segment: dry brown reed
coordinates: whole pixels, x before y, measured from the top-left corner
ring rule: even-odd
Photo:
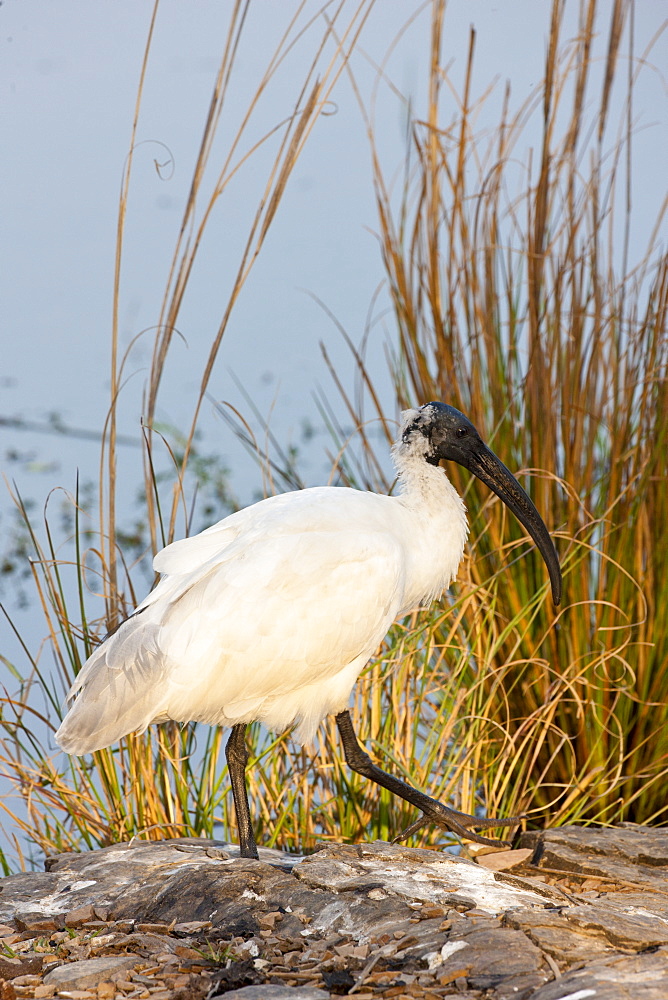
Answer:
[[[458,585],[440,605],[397,624],[356,686],[354,718],[373,755],[432,794],[468,812],[524,813],[536,823],[664,820],[668,743],[667,631],[666,462],[668,268],[655,243],[665,204],[657,205],[657,230],[632,264],[625,185],[633,136],[631,122],[609,148],[611,95],[631,7],[619,0],[611,8],[586,0],[577,37],[563,40],[563,2],[554,0],[541,93],[514,111],[507,92],[496,128],[478,134],[475,121],[484,100],[473,95],[474,33],[463,90],[458,95],[442,58],[445,2],[433,0],[428,113],[414,121],[404,186],[398,196],[384,176],[367,118],[378,208],[378,235],[396,327],[390,342],[392,376],[401,407],[440,398],[466,411],[508,466],[517,471],[558,541],[565,577],[565,602],[557,614],[550,605],[542,567],[504,507],[454,468],[448,470],[470,507],[472,537]],[[35,591],[43,607],[56,684],[35,659],[20,691],[3,699],[1,760],[26,808],[11,819],[44,851],[102,844],[132,836],[212,833],[215,819],[233,829],[218,731],[165,726],[68,765],[48,754],[35,732],[52,728],[59,711],[58,696],[100,635],[133,606],[132,576],[115,544],[115,427],[121,366],[114,322],[112,396],[101,476],[100,541],[95,554],[106,605],[105,621],[87,621],[83,550],[64,567],[48,532],[44,543],[33,533]],[[231,312],[259,252],[297,158],[355,45],[370,4],[337,7],[322,36],[337,39],[335,58],[323,64],[321,46],[280,129],[281,141],[206,363],[185,447],[177,463],[170,508],[162,518],[155,491],[152,418],[184,295],[211,211],[253,150],[243,146],[246,124],[299,27],[296,19],[279,45],[211,189],[204,190],[205,175],[243,28],[245,4],[235,3],[191,190],[172,259],[146,391],[146,498],[153,549],[172,536],[200,408]],[[316,748],[297,750],[287,736],[269,737],[255,731],[250,791],[261,842],[301,850],[322,839],[393,836],[415,818],[403,804],[347,772],[336,753],[334,724],[325,724]],[[352,395],[339,372],[332,373],[354,431],[352,443],[326,400],[322,412],[334,436],[339,480],[370,489],[389,489],[369,426],[377,422],[391,442],[396,415],[381,398],[361,352],[356,354],[358,393]],[[290,485],[296,478],[279,455],[267,458],[268,480]],[[603,75],[596,75],[596,26],[609,13]],[[522,154],[527,125],[541,116],[539,152]],[[120,269],[130,158],[120,208],[117,264]],[[74,573],[77,593],[74,608],[66,577]],[[46,692],[44,709],[34,708],[36,688]],[[425,830],[412,842],[429,843],[435,834]],[[446,120],[444,94],[457,110]],[[629,104],[636,74],[628,74]],[[253,442],[248,423],[240,431]]]

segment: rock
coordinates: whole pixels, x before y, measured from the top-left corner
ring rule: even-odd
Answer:
[[[613,830],[562,829],[528,835],[520,852],[496,852],[498,859],[525,864],[514,872],[494,871],[446,853],[385,844],[330,845],[303,859],[263,850],[259,861],[240,858],[236,849],[220,842],[196,839],[119,845],[83,854],[64,854],[48,859],[47,871],[0,879],[0,935],[7,963],[0,971],[9,988],[34,990],[40,996],[85,991],[106,983],[109,1000],[115,995],[110,979],[124,992],[198,999],[206,995],[236,998],[322,997],[355,991],[352,996],[448,995],[489,1000],[559,1000],[590,997],[605,1000],[667,1000],[656,985],[668,971],[668,875],[666,831],[625,827]],[[42,962],[50,970],[40,983]]]
[[[67,964],[61,965],[47,973],[44,977],[44,984],[55,986],[58,991],[84,989],[95,987],[100,983],[109,981],[119,973],[125,973],[136,966],[139,960],[136,955],[117,955],[79,961]]]
[[[506,914],[505,921],[509,926],[525,931],[537,945],[563,961],[586,960],[594,954],[608,953],[614,949],[631,952],[644,950],[668,943],[668,921],[651,914],[623,912],[617,905],[604,902],[574,906],[546,912],[537,917],[534,911],[519,911]]]
[[[666,869],[668,865],[668,828],[641,827],[634,824],[625,824],[618,828],[565,827],[542,831],[524,833],[520,839],[520,847],[534,849],[533,863],[542,868],[607,877],[613,881],[626,882],[636,886],[641,884],[665,888]]]
[[[330,993],[313,987],[291,987],[279,985],[266,984],[245,987],[238,990],[233,990],[222,994],[214,995],[210,1000],[216,1000],[220,996],[224,996],[225,1000],[329,1000]]]
[[[61,928],[68,919],[71,927],[103,914],[106,919],[135,919],[145,922],[172,922],[210,921],[239,935],[251,935],[260,929],[252,913],[270,904],[273,909],[299,908],[312,919],[333,920],[338,915],[340,926],[348,925],[341,915],[354,901],[357,913],[349,929],[375,912],[383,919],[383,909],[403,913],[397,901],[419,901],[431,905],[477,907],[496,914],[511,908],[542,907],[552,897],[549,888],[502,873],[492,873],[469,861],[438,852],[414,850],[383,844],[354,847],[332,846],[304,859],[289,858],[277,851],[261,851],[261,861],[241,860],[228,845],[193,839],[166,842],[122,844],[85,854],[65,854],[47,859],[47,873],[10,876],[0,897],[0,920],[21,920],[24,927],[43,931]],[[381,905],[387,899],[394,901],[388,908]]]
[[[435,967],[439,981],[453,981],[461,976],[465,977],[473,988],[483,990],[495,989],[507,980],[512,980],[511,992],[519,991],[517,980],[529,976],[533,984],[540,985],[550,978],[549,971],[539,972],[544,965],[542,953],[525,934],[519,931],[502,928],[486,928],[478,929],[474,927],[455,941],[445,945],[445,956],[442,962]]]
[[[94,908],[90,905],[77,908],[66,913],[64,920],[66,927],[76,927],[88,922],[96,920],[96,914]]]
[[[609,955],[612,949],[610,943],[603,937],[594,937],[580,932],[569,925],[565,916],[559,910],[548,910],[537,914],[533,911],[514,911],[506,915],[505,920],[508,926],[525,932],[530,939],[544,952],[563,964],[573,964],[577,962],[586,962],[600,955]]]
[[[477,863],[482,866],[492,871],[501,871],[508,870],[523,864],[531,858],[534,852],[531,848],[524,848],[513,850],[506,850],[497,852],[481,853],[477,856]]]
[[[102,912],[107,920],[115,914],[129,912],[131,917],[141,916],[161,889],[169,896],[169,874],[176,872],[174,892],[176,919],[186,921],[196,918],[190,909],[194,893],[189,893],[184,899],[182,878],[189,885],[188,876],[198,872],[202,881],[207,881],[206,871],[220,874],[222,866],[238,863],[238,849],[220,842],[181,837],[172,841],[118,844],[92,852],[59,854],[45,859],[46,872],[15,875],[1,880],[3,891],[0,895],[0,922],[19,919],[26,928],[49,930],[64,926],[65,914],[92,906],[96,915]],[[279,851],[260,849],[261,857],[289,869],[291,861]],[[205,902],[199,909],[205,910],[211,902],[211,895],[204,892]]]
[[[43,961],[41,956],[32,956],[10,957],[6,955],[0,955],[0,979],[12,980],[20,976],[35,974],[41,972]]]
[[[231,991],[237,992],[244,988],[263,984],[263,978],[261,974],[255,967],[254,962],[250,959],[232,962],[224,969],[213,977],[211,992],[215,994]]]
[[[31,872],[7,876],[1,880],[2,891],[0,895],[0,921],[5,923],[9,920],[14,920],[18,912],[31,913],[31,901],[35,900],[38,910],[42,904],[42,900],[58,888],[58,877],[45,873]],[[38,915],[43,918],[43,913]]]
[[[570,925],[587,934],[605,938],[612,946],[627,951],[640,951],[668,943],[668,920],[659,918],[651,914],[635,912],[623,912],[619,906],[603,902],[572,907],[564,911],[564,916]]]
[[[341,847],[328,848],[301,860],[293,869],[293,875],[314,888],[333,890],[338,893],[380,890],[388,896],[446,906],[466,905],[496,914],[512,908],[530,905],[546,906],[545,897],[521,885],[501,881],[491,872],[472,862],[444,853],[404,848],[383,844],[372,844],[359,847]]]
[[[552,982],[545,985],[532,995],[531,1000],[582,1000],[589,998],[597,1000],[666,1000],[668,979],[668,949],[662,948],[655,952],[631,956],[614,956],[593,961],[584,968],[572,970]]]

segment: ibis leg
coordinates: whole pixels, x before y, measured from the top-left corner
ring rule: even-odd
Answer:
[[[484,828],[513,825],[519,821],[518,817],[503,819],[489,818],[481,819],[445,806],[441,803],[396,777],[387,773],[373,763],[368,755],[360,745],[353,727],[349,712],[346,710],[336,715],[336,721],[342,741],[346,760],[351,769],[406,800],[421,811],[423,816],[395,839],[399,840],[432,823],[457,834],[463,838],[487,845],[500,846],[507,846],[508,842],[490,839],[473,832],[472,827]]]
[[[248,751],[245,739],[246,723],[239,723],[233,726],[225,750],[236,813],[240,846],[240,857],[258,859],[258,853],[251,821],[246,785],[245,775],[248,758]]]

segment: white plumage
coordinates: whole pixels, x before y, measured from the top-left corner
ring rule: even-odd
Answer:
[[[440,468],[424,462],[426,438],[419,434],[393,451],[399,477],[399,493],[395,498],[347,488],[319,487],[272,497],[230,516],[196,536],[172,543],[156,555],[153,566],[162,578],[132,616],[92,654],[67,697],[78,697],[56,736],[65,751],[79,754],[105,747],[130,732],[142,731],[152,722],[171,720],[227,725],[255,720],[279,731],[298,721],[297,740],[310,742],[321,719],[346,707],[354,682],[396,618],[437,596],[455,577],[467,534],[464,504]],[[418,413],[408,410],[407,421]]]
[[[530,532],[548,567],[555,604],[560,601],[561,579],[557,554],[541,517],[515,478],[486,446],[469,420],[455,408],[436,402],[405,413],[401,434],[392,452],[398,475],[398,495],[390,497],[346,488],[314,488],[270,498],[228,517],[195,537],[175,542],[156,555],[153,566],[162,578],[134,614],[99,646],[84,666],[68,696],[71,706],[55,737],[68,753],[82,754],[106,747],[130,732],[143,732],[153,721],[197,721],[233,727],[226,751],[237,816],[242,857],[258,858],[245,785],[247,754],[244,738],[246,723],[257,720],[278,731],[297,723],[296,739],[309,742],[324,716],[334,712],[349,766],[415,805],[427,820],[485,844],[492,842],[469,830],[476,826],[508,825],[511,820],[481,819],[452,810],[374,765],[358,744],[346,706],[355,681],[396,618],[434,599],[455,577],[468,533],[464,504],[438,463],[448,459],[463,465],[496,492]]]

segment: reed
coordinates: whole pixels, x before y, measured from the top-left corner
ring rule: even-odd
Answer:
[[[48,509],[42,526],[37,524],[18,495],[14,497],[31,541],[34,594],[44,614],[46,638],[39,657],[33,657],[25,641],[26,669],[11,668],[20,678],[18,690],[1,698],[0,766],[16,795],[0,802],[8,825],[45,851],[108,843],[135,835],[156,838],[178,834],[211,834],[226,797],[220,762],[221,733],[170,726],[124,740],[119,747],[98,752],[89,759],[64,761],[50,749],[64,694],[95,644],[137,605],[135,543],[128,546],[117,520],[118,460],[117,426],[128,357],[120,348],[118,319],[128,203],[141,101],[160,0],[155,0],[146,44],[119,203],[110,340],[110,405],[104,428],[100,461],[98,521],[95,544],[86,543],[77,496],[70,498],[73,524],[71,555],[63,557]],[[144,522],[149,551],[155,552],[173,537],[179,517],[189,525],[190,498],[186,476],[196,458],[195,442],[198,418],[229,319],[265,241],[297,161],[357,43],[374,0],[346,0],[314,12],[305,1],[294,6],[282,35],[245,108],[229,107],[230,89],[246,28],[249,0],[237,0],[230,5],[229,24],[193,171],[187,203],[178,229],[159,313],[144,403]],[[202,371],[190,426],[175,447],[160,433],[155,423],[156,403],[188,282],[213,213],[228,195],[231,180],[266,147],[273,150],[260,200],[251,215],[239,263]],[[307,31],[314,45],[296,79],[293,103],[280,123],[259,139],[256,121],[260,101]],[[230,134],[221,163],[213,162],[214,141],[222,126]],[[156,471],[166,457],[173,467],[169,489]],[[90,590],[104,601],[104,613],[90,616]],[[226,116],[241,123],[232,129]]]
[[[458,583],[438,605],[396,624],[356,686],[352,708],[355,724],[376,759],[458,809],[525,816],[532,824],[664,820],[668,745],[667,629],[666,462],[668,268],[655,239],[666,205],[657,203],[657,225],[644,252],[632,261],[626,188],[633,134],[630,118],[610,145],[612,88],[620,83],[619,62],[630,5],[585,3],[578,37],[562,39],[563,3],[554,0],[543,84],[532,99],[513,111],[508,93],[493,131],[475,131],[482,98],[473,94],[474,34],[461,94],[449,77],[443,46],[445,2],[433,0],[427,113],[413,121],[404,182],[398,193],[382,172],[371,116],[367,120],[378,210],[378,238],[393,312],[388,357],[399,407],[440,399],[462,408],[522,482],[554,533],[563,562],[565,601],[558,613],[550,605],[542,566],[503,506],[455,467],[448,470],[470,508],[471,537]],[[217,822],[235,836],[219,730],[163,725],[84,759],[64,760],[47,749],[59,717],[61,697],[96,641],[134,606],[134,570],[118,541],[114,426],[123,395],[114,390],[102,456],[98,542],[85,548],[76,495],[73,555],[64,561],[52,537],[49,518],[39,531],[23,508],[33,548],[33,582],[47,627],[48,669],[24,647],[27,664],[16,692],[2,699],[0,765],[16,791],[19,807],[0,801],[10,823],[44,852],[105,844],[132,836],[212,835]],[[324,28],[323,43],[335,40],[336,57],[325,64],[321,45],[283,125],[277,153],[201,378],[191,426],[173,457],[172,489],[167,496],[155,477],[156,452],[166,446],[153,427],[156,402],[184,294],[211,211],[249,155],[244,132],[259,94],[290,47],[298,19],[281,42],[212,187],[205,190],[205,174],[243,27],[243,4],[235,4],[188,203],[171,264],[146,391],[146,522],[153,551],[174,535],[180,507],[191,507],[185,475],[192,462],[198,414],[232,309],[262,245],[298,156],[339,74],[345,70],[370,4],[342,5]],[[250,794],[260,842],[303,851],[319,840],[390,838],[416,818],[407,806],[348,772],[338,753],[335,726],[328,720],[311,749],[253,728]],[[322,415],[332,434],[332,480],[371,489],[390,490],[378,453],[395,435],[397,411],[383,399],[361,350],[354,350],[354,388],[334,371],[336,402],[321,398]],[[258,454],[267,482],[281,489],[299,485],[298,471],[279,443],[260,456],[247,422],[236,430]],[[541,149],[523,159],[522,147],[529,120],[542,118]],[[113,323],[113,386],[120,387],[123,367]],[[90,586],[105,598],[104,617],[90,620]],[[596,25],[609,13],[601,77]],[[120,205],[118,261],[122,255],[127,188]],[[427,845],[443,838],[424,829],[410,843]],[[625,79],[630,108],[638,62]],[[456,101],[455,115],[445,117],[445,94]],[[342,406],[354,434],[336,417]]]
[[[444,4],[433,5],[430,103],[427,115],[414,123],[411,160],[399,205],[381,170],[369,122],[380,224],[379,238],[399,334],[391,369],[401,405],[442,398],[465,410],[509,467],[518,469],[535,503],[557,537],[565,574],[565,606],[556,615],[550,606],[541,563],[525,548],[520,528],[498,502],[454,466],[449,472],[470,500],[472,530],[467,562],[456,589],[463,613],[458,633],[451,632],[452,611],[435,610],[423,621],[444,657],[432,676],[435,692],[457,675],[460,701],[450,753],[469,770],[470,779],[457,781],[456,803],[467,811],[524,812],[535,822],[656,820],[666,812],[662,791],[668,765],[666,656],[668,628],[660,609],[666,588],[666,463],[668,262],[657,239],[667,206],[662,191],[657,198],[655,227],[638,259],[631,262],[629,178],[633,129],[627,118],[620,138],[607,146],[611,97],[629,5],[616,2],[610,16],[602,86],[595,102],[596,23],[602,12],[596,3],[584,4],[580,35],[566,43],[561,38],[563,5],[554,2],[541,96],[512,113],[508,99],[493,135],[476,135],[475,122],[481,104],[470,91],[476,35],[471,34],[468,69],[454,118],[444,122],[442,92],[452,85],[441,59]],[[372,412],[385,428],[389,418],[370,387],[372,375],[358,357],[363,396],[346,404],[357,425]],[[520,140],[530,114],[542,114],[541,149],[518,162]],[[378,480],[373,462],[365,461],[354,470],[359,481],[373,488]],[[627,76],[626,108],[632,107],[636,70]],[[421,731],[425,746],[434,731]]]
[[[472,534],[459,582],[442,604],[396,627],[355,689],[354,720],[378,757],[463,811],[526,815],[528,823],[655,821],[666,817],[662,791],[668,768],[666,654],[667,625],[660,611],[666,587],[666,437],[668,341],[666,337],[668,266],[657,237],[667,208],[662,191],[657,198],[655,227],[636,260],[631,259],[628,191],[633,135],[630,119],[608,121],[629,4],[616,3],[609,18],[602,74],[597,73],[596,30],[606,11],[587,3],[577,38],[561,39],[563,6],[554,2],[541,92],[514,112],[507,93],[500,121],[493,133],[475,132],[483,101],[472,94],[475,34],[471,40],[463,93],[457,94],[441,56],[445,3],[433,4],[428,113],[413,122],[411,150],[400,195],[382,172],[372,118],[367,119],[378,207],[379,237],[397,332],[388,339],[391,371],[400,407],[440,398],[463,409],[526,486],[558,541],[565,577],[565,605],[555,614],[540,560],[527,551],[522,530],[497,500],[454,465],[448,472],[469,502]],[[335,438],[331,456],[342,484],[389,491],[371,429],[379,427],[389,445],[397,427],[360,350],[353,348],[356,387],[349,390],[339,371],[331,372],[354,436],[336,418],[337,407],[323,397],[322,414]],[[378,791],[343,775],[336,823],[317,816],[321,837],[356,823],[355,836],[390,836],[410,821],[403,803],[378,798]],[[518,153],[528,121],[542,115],[541,149],[522,162]],[[304,784],[339,768],[323,738],[318,763]],[[632,107],[637,75],[632,59],[624,107]],[[457,95],[453,119],[443,117],[444,92]],[[326,743],[336,742],[330,725]]]

